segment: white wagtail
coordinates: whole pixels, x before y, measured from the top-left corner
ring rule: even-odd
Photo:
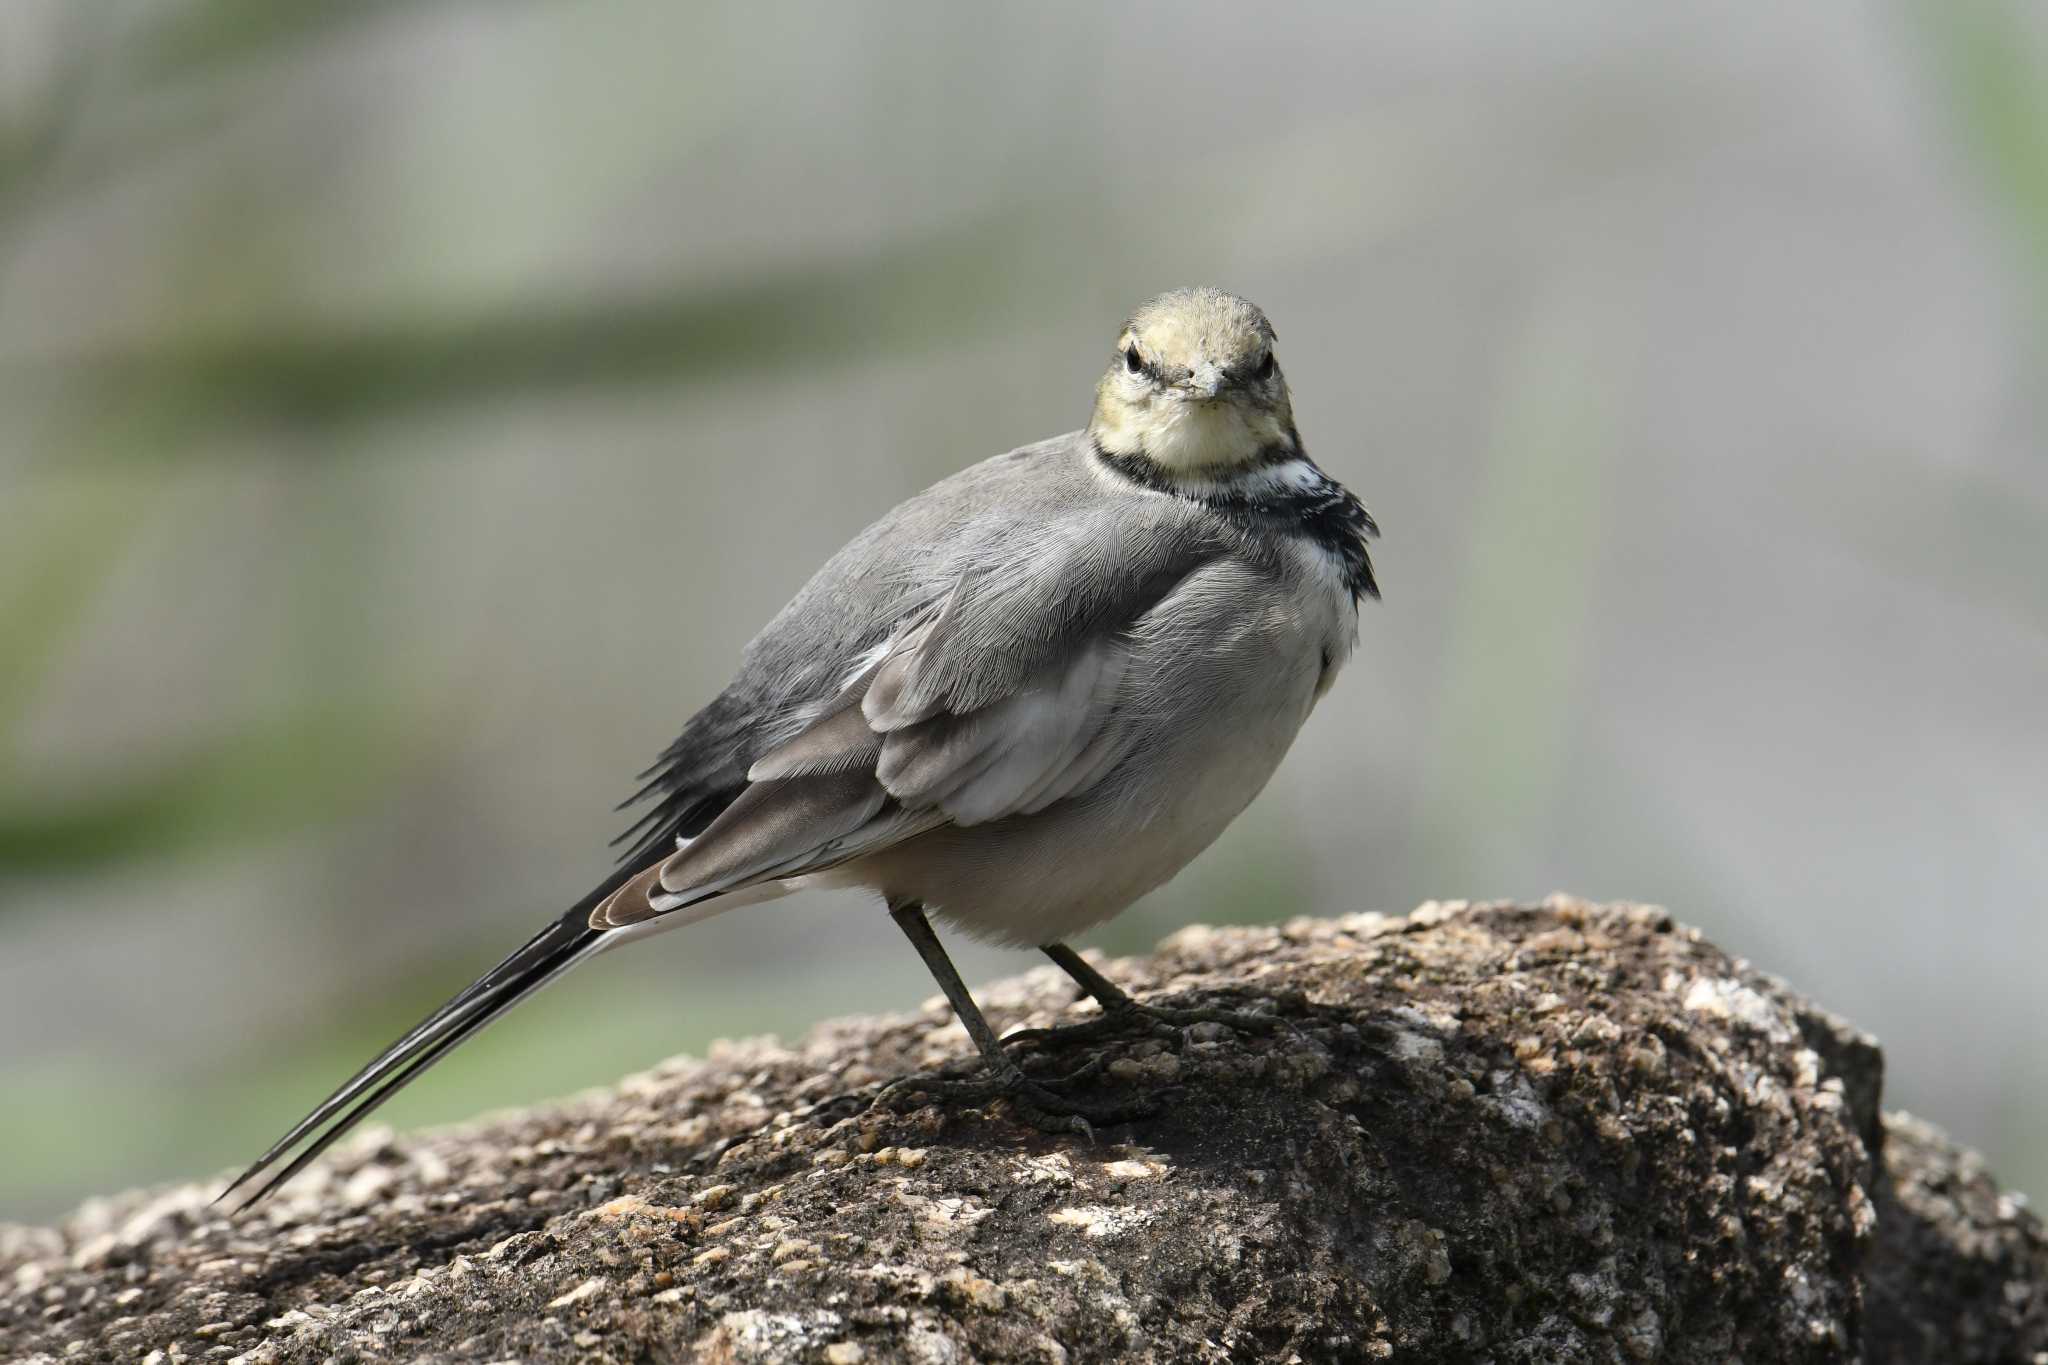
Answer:
[[[876,892],[931,971],[985,1060],[985,1091],[1006,1094],[1026,1117],[1079,1125],[1092,1111],[1025,1076],[983,1018],[927,922],[928,911],[980,938],[1041,948],[1115,1019],[1141,1009],[1062,942],[1160,886],[1212,842],[1263,786],[1356,643],[1358,599],[1377,594],[1366,543],[1377,530],[1364,505],[1310,461],[1297,434],[1269,320],[1253,304],[1217,289],[1173,290],[1142,306],[1121,331],[1087,428],[984,460],[902,503],[836,554],[746,648],[737,675],[643,774],[646,812],[617,842],[630,844],[615,874],[351,1077],[230,1186],[239,1189],[317,1133],[252,1199],[286,1181],[396,1090],[530,994],[598,951],[806,886],[859,886]]]

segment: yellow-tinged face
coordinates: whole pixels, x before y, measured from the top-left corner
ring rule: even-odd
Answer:
[[[1144,457],[1168,474],[1215,477],[1271,459],[1276,451],[1292,453],[1298,449],[1287,387],[1273,354],[1274,331],[1262,312],[1248,301],[1214,288],[1174,290],[1146,303],[1123,328],[1112,363],[1099,384],[1090,430],[1099,446],[1110,455]]]

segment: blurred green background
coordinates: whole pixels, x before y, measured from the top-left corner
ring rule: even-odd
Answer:
[[[243,1161],[347,1071],[600,876],[630,778],[723,682],[743,642],[839,543],[896,501],[963,463],[1081,423],[1120,318],[1161,287],[1218,282],[1272,313],[1310,449],[1379,513],[1384,604],[1366,607],[1361,652],[1264,798],[1189,872],[1091,941],[1135,951],[1174,926],[1552,891],[1657,900],[1883,1037],[1892,1100],[1946,1123],[2021,1188],[2048,1189],[2048,836],[2048,384],[2048,10],[2028,2],[1706,7],[1603,4],[972,6],[10,0],[0,11],[0,1216],[47,1217],[89,1192]],[[807,897],[728,917],[600,962],[521,1011],[385,1111],[411,1125],[590,1086],[725,1033],[800,1030],[830,1012],[910,1007],[933,990],[893,929],[858,898]],[[976,949],[962,965],[982,979],[1033,960]]]

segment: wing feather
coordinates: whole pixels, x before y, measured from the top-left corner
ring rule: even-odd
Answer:
[[[809,858],[822,846],[856,831],[879,813],[889,797],[868,772],[852,771],[781,779],[752,785],[700,837],[662,863],[660,887],[671,895],[699,898],[763,877],[787,874],[790,865]]]
[[[864,768],[871,770],[880,755],[882,738],[866,723],[857,696],[825,714],[791,739],[756,762],[747,774],[751,783],[801,776],[828,775]]]
[[[1044,528],[1037,544],[960,571],[943,592],[907,599],[892,627],[808,667],[832,680],[825,700],[777,721],[777,739],[758,750],[744,773],[746,785],[688,845],[644,869],[593,913],[594,926],[635,924],[742,887],[807,875],[870,855],[946,824],[965,826],[995,822],[1088,794],[1131,752],[1143,707],[1128,664],[1147,613],[1222,551],[1216,541],[1083,518]]]

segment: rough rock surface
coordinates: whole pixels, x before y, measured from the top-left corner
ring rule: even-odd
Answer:
[[[1654,910],[1554,900],[1540,907],[1431,905],[1404,919],[1367,915],[1267,929],[1188,930],[1114,972],[1135,991],[1274,1010],[1286,1025],[1266,1035],[1217,1028],[1115,1042],[1095,1086],[1167,1089],[1160,1115],[1083,1140],[1023,1130],[1001,1111],[866,1113],[845,1092],[965,1054],[964,1036],[936,1001],[916,1016],[833,1022],[794,1047],[748,1041],[626,1079],[615,1090],[418,1138],[364,1137],[250,1214],[209,1208],[214,1183],[97,1199],[56,1229],[0,1228],[0,1358],[12,1361],[1212,1361],[1715,1362],[2048,1361],[2048,1244],[2037,1221],[1930,1127],[1879,1112],[1881,1057],[1874,1044]],[[1082,1017],[1064,978],[1046,968],[984,993],[998,1027]],[[1104,1046],[1072,1043],[1045,1058],[1049,1071],[1070,1071]]]

